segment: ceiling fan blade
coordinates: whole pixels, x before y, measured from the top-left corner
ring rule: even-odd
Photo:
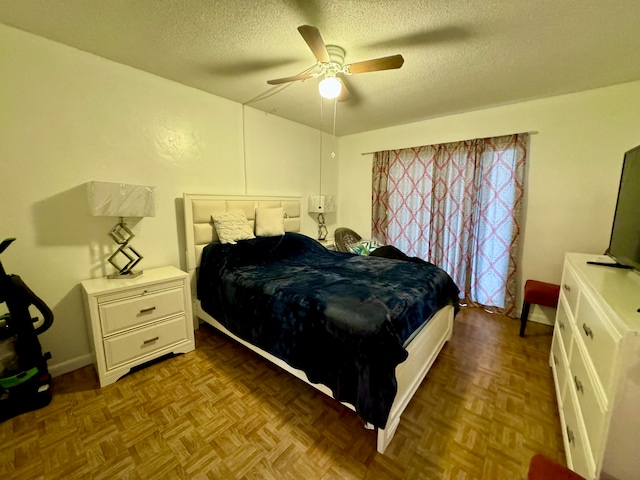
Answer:
[[[318,29],[315,27],[308,25],[303,25],[298,27],[298,30],[318,61],[324,63],[331,61],[331,59],[329,55],[325,44]]]
[[[298,75],[287,77],[272,80],[268,80],[267,83],[271,85],[276,85],[295,81],[304,80],[311,78],[315,75],[309,74],[301,74],[303,75]]]
[[[217,75],[226,76],[234,76],[261,71],[277,67],[286,66],[295,63],[298,59],[288,58],[282,58],[280,59],[266,59],[247,61],[243,61],[223,63],[219,63],[209,66],[206,71]]]
[[[341,82],[342,86],[341,92],[337,98],[337,102],[342,102],[346,101],[350,98],[350,94],[347,88],[346,83],[341,79],[339,78],[337,79]]]
[[[432,45],[437,43],[462,41],[472,37],[472,33],[467,28],[456,26],[444,26],[446,27],[431,28],[389,39],[383,40],[366,45],[371,48],[401,48],[424,45]]]
[[[402,55],[393,55],[395,56],[384,57],[350,64],[344,67],[348,67],[348,71],[353,74],[363,73],[383,70],[400,68],[404,62]]]
[[[290,3],[293,3],[293,7],[297,9],[304,18],[303,19],[311,24],[321,24],[321,13],[323,9],[321,4],[322,0],[290,0]]]

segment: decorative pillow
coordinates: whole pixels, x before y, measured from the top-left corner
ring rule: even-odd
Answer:
[[[282,207],[276,207],[272,208],[260,208],[256,209],[256,220],[255,224],[256,230],[256,236],[260,237],[279,236],[284,235],[284,211]]]
[[[251,226],[246,217],[244,211],[240,210],[231,210],[233,211],[213,213],[211,216],[219,238],[222,244],[235,244],[239,240],[250,239],[255,238]]]
[[[371,252],[375,250],[379,246],[375,242],[363,240],[358,242],[352,243],[346,245],[347,250],[351,253],[364,256],[370,255]]]

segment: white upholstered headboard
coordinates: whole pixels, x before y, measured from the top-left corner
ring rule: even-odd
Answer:
[[[186,251],[186,264],[188,272],[193,272],[199,265],[203,249],[209,243],[218,241],[218,237],[212,222],[211,213],[242,209],[253,228],[255,223],[255,208],[283,207],[285,215],[284,226],[286,232],[300,232],[302,228],[302,197],[244,196],[233,196],[198,194],[188,194],[183,194],[184,206]]]

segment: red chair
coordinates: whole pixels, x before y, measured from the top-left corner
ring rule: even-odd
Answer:
[[[527,480],[586,480],[582,476],[572,471],[566,467],[540,454],[537,454],[532,457],[529,468]]]
[[[535,304],[550,307],[556,308],[558,301],[560,289],[560,285],[551,284],[534,280],[527,280],[525,284],[524,293],[524,300],[522,308],[521,317],[520,337],[524,337],[525,330],[531,304]]]

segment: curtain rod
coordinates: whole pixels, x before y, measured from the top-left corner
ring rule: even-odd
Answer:
[[[531,130],[533,131],[523,132],[518,132],[521,133],[527,133],[531,135],[534,135],[540,133],[537,131],[535,131]],[[362,156],[366,155],[370,155],[375,153],[377,153],[373,151],[371,152],[365,152],[361,153]],[[408,147],[409,148],[414,148],[412,147]],[[403,147],[403,148],[407,148],[407,147]],[[508,133],[507,135],[509,135]],[[394,150],[393,148],[392,150]]]

